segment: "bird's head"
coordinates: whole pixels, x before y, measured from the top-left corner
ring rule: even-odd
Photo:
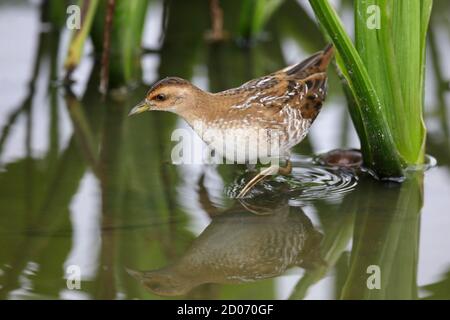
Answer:
[[[195,106],[196,98],[196,94],[199,89],[192,85],[189,81],[175,77],[168,77],[154,84],[147,93],[145,99],[138,104],[130,111],[129,115],[133,115],[141,113],[145,111],[151,111],[153,110],[173,112],[178,114],[182,113],[183,110],[191,108]]]
[[[139,281],[146,289],[158,295],[163,296],[177,296],[182,295],[187,293],[195,286],[193,282],[187,278],[179,275],[171,270],[171,268],[163,268],[163,269],[148,271],[139,271],[127,269],[128,274],[129,274]]]

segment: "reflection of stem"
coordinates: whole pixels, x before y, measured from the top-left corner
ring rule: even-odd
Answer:
[[[59,33],[56,33],[52,38],[51,44],[50,55],[50,80],[47,89],[49,91],[50,99],[50,124],[48,133],[49,137],[49,150],[47,156],[50,166],[56,161],[58,155],[59,147],[59,102],[59,92],[58,88],[51,84],[53,80],[58,79],[58,50],[60,39]]]
[[[100,267],[96,280],[98,284],[94,293],[96,299],[116,299],[116,282],[115,275],[116,269],[115,265],[116,259],[116,232],[113,230],[102,230],[101,236]],[[105,201],[103,201],[102,207],[102,225],[114,225],[115,221],[114,217],[111,216],[111,212],[107,212],[107,205],[105,205]]]
[[[83,163],[78,156],[78,151],[74,140],[72,137],[67,148],[60,156],[57,163],[50,170],[47,175],[51,181],[39,187],[46,189],[42,199],[35,206],[36,209],[31,212],[33,217],[26,221],[27,225],[25,235],[22,239],[15,247],[16,254],[11,260],[11,269],[8,269],[4,276],[7,281],[3,288],[0,289],[0,297],[4,297],[9,291],[16,287],[20,275],[28,262],[37,260],[45,249],[49,247],[50,243],[59,239],[52,237],[68,220],[67,210],[61,209],[68,207],[73,195],[76,191],[80,180],[85,170]]]
[[[122,151],[124,113],[126,109],[111,102],[109,112],[106,113],[105,123],[103,129],[98,175],[100,179],[102,207],[102,226],[101,241],[100,268],[97,277],[95,294],[96,298],[107,299],[111,299],[116,297],[117,288],[116,287],[115,272],[117,257],[117,234],[109,229],[116,226],[122,207],[124,184],[123,177],[123,163],[124,155]]]
[[[32,158],[31,136],[32,134],[32,103],[27,104],[25,110],[26,114],[26,132],[25,137],[26,159],[26,174],[24,177],[25,195],[24,203],[26,204],[26,217],[28,221],[31,218],[30,213],[33,206],[33,194],[34,196],[33,187],[33,182],[34,162]]]
[[[112,24],[114,14],[115,6],[115,0],[108,0],[106,18],[105,16],[105,21],[103,37],[103,48],[101,64],[102,66],[101,71],[100,88],[100,92],[105,95],[108,89],[109,75],[109,63],[111,38]]]
[[[4,144],[6,140],[9,135],[11,127],[13,127],[16,121],[23,111],[27,109],[27,108],[26,104],[30,103],[29,99],[28,97],[24,104],[20,106],[10,114],[6,122],[6,125],[4,126],[0,136],[0,154],[2,153],[2,149]]]
[[[28,261],[37,261],[41,258],[42,252],[49,246],[51,241],[55,239],[51,236],[68,221],[67,211],[61,208],[67,208],[83,171],[79,164],[76,151],[71,139],[67,148],[54,163],[50,162],[43,173],[40,165],[39,177],[44,177],[39,183],[39,189],[44,189],[45,191],[36,192],[36,183],[33,178],[37,175],[36,161],[32,159],[32,106],[35,95],[36,81],[38,77],[38,71],[47,66],[47,56],[52,67],[56,66],[56,61],[59,39],[59,31],[39,33],[37,45],[37,50],[34,54],[34,60],[32,73],[27,94],[21,105],[11,113],[0,137],[0,152],[9,135],[10,129],[23,112],[26,112],[26,142],[27,156],[25,160],[25,188],[24,229],[25,233],[19,243],[14,243],[16,254],[10,259],[12,268],[4,275],[5,285],[0,290],[0,296],[4,297],[13,289],[17,287],[18,280]],[[41,22],[48,22],[49,10],[48,2],[44,2],[41,8]],[[59,261],[56,254],[52,263],[59,265],[64,261]],[[55,68],[49,73],[54,77]],[[64,249],[64,245],[58,244],[59,249]],[[63,276],[57,272],[54,277]],[[51,136],[56,133],[52,129]],[[52,116],[56,115],[52,111]],[[55,125],[54,120],[51,125]]]
[[[40,32],[37,44],[37,51],[36,51],[32,74],[29,83],[28,93],[27,93],[26,97],[19,107],[11,113],[4,127],[0,136],[0,155],[2,150],[3,145],[7,139],[11,128],[14,124],[18,118],[20,114],[24,111],[29,111],[31,109],[32,101],[35,92],[36,82],[37,77],[41,60],[45,49],[43,44],[46,42],[48,37],[50,37],[49,33]]]
[[[177,232],[178,226],[172,221],[176,221],[177,213],[173,190],[175,189],[172,183],[172,180],[168,171],[168,167],[162,162],[160,166],[162,184],[164,197],[166,201],[169,217],[169,240],[167,244],[166,243],[167,254],[171,259],[175,258],[176,254],[176,245]]]
[[[95,143],[94,135],[88,123],[80,103],[74,95],[68,90],[65,99],[72,122],[74,126],[74,133],[77,140],[80,146],[81,151],[87,161],[91,167],[95,175],[99,178],[98,157],[95,151],[96,150]]]

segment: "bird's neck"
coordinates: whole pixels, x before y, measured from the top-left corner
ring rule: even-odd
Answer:
[[[183,118],[192,126],[196,123],[208,123],[215,120],[223,114],[224,108],[222,103],[219,102],[213,94],[197,89],[199,90],[195,93],[195,97],[189,106],[177,111],[177,114]]]

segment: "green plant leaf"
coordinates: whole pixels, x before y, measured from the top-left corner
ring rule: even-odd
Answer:
[[[72,34],[69,47],[64,66],[68,73],[69,74],[77,67],[81,59],[85,42],[89,34],[98,4],[98,0],[80,0],[79,5],[81,9],[81,25],[79,30],[74,30]]]
[[[349,110],[359,136],[364,156],[365,165],[374,171],[379,178],[389,178],[402,176],[402,168],[406,165],[414,165],[423,163],[426,131],[423,120],[424,80],[425,50],[426,36],[433,0],[400,0],[396,1],[380,0],[365,0],[355,1],[354,7],[355,21],[355,47],[346,32],[338,16],[327,0],[309,1],[319,21],[332,40],[338,52],[337,61],[348,85],[347,96],[353,97],[349,103]]]
[[[337,50],[338,55],[337,62],[348,84],[356,103],[351,105],[350,112],[353,120],[357,123],[355,126],[358,131],[359,137],[365,139],[360,141],[363,146],[365,165],[372,169],[380,178],[397,177],[402,176],[402,160],[398,153],[392,136],[383,112],[382,102],[378,96],[367,70],[362,60],[350,38],[345,31],[343,26],[336,12],[326,0],[309,1],[319,21],[330,37]]]

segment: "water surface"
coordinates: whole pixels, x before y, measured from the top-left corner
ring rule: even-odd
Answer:
[[[295,62],[322,48],[321,36],[309,14],[291,0],[281,7],[270,23],[265,37],[251,48],[243,49],[234,42],[216,45],[205,43],[203,33],[208,27],[208,7],[198,4],[198,17],[185,17],[175,3],[164,37],[160,38],[162,5],[160,1],[151,2],[143,45],[155,49],[142,57],[143,82],[125,96],[103,99],[88,77],[96,74],[89,44],[71,92],[60,85],[62,54],[57,45],[67,43],[68,32],[50,33],[39,22],[39,7],[28,2],[8,1],[0,4],[0,299],[165,299],[169,298],[236,299],[379,299],[384,298],[417,299],[450,298],[450,155],[448,106],[449,92],[443,89],[450,76],[446,52],[450,49],[448,26],[444,15],[448,6],[435,11],[428,57],[426,122],[428,126],[427,153],[436,158],[437,165],[426,172],[416,172],[403,184],[378,182],[366,175],[312,162],[314,155],[338,148],[358,148],[359,144],[346,110],[345,101],[336,73],[330,72],[329,96],[307,139],[294,149],[295,168],[291,177],[277,177],[258,186],[248,198],[240,201],[232,198],[246,177],[243,166],[173,165],[170,161],[171,131],[188,127],[173,114],[149,113],[131,119],[126,116],[130,108],[141,99],[149,85],[159,78],[174,75],[189,79],[202,88],[217,92]],[[67,287],[68,267],[76,265],[81,269],[81,290],[71,290]],[[370,266],[378,266],[381,273],[380,289],[368,289]],[[190,18],[196,21],[190,29],[182,27]],[[232,29],[232,18],[227,18],[227,28]],[[237,13],[227,7],[230,17]]]

